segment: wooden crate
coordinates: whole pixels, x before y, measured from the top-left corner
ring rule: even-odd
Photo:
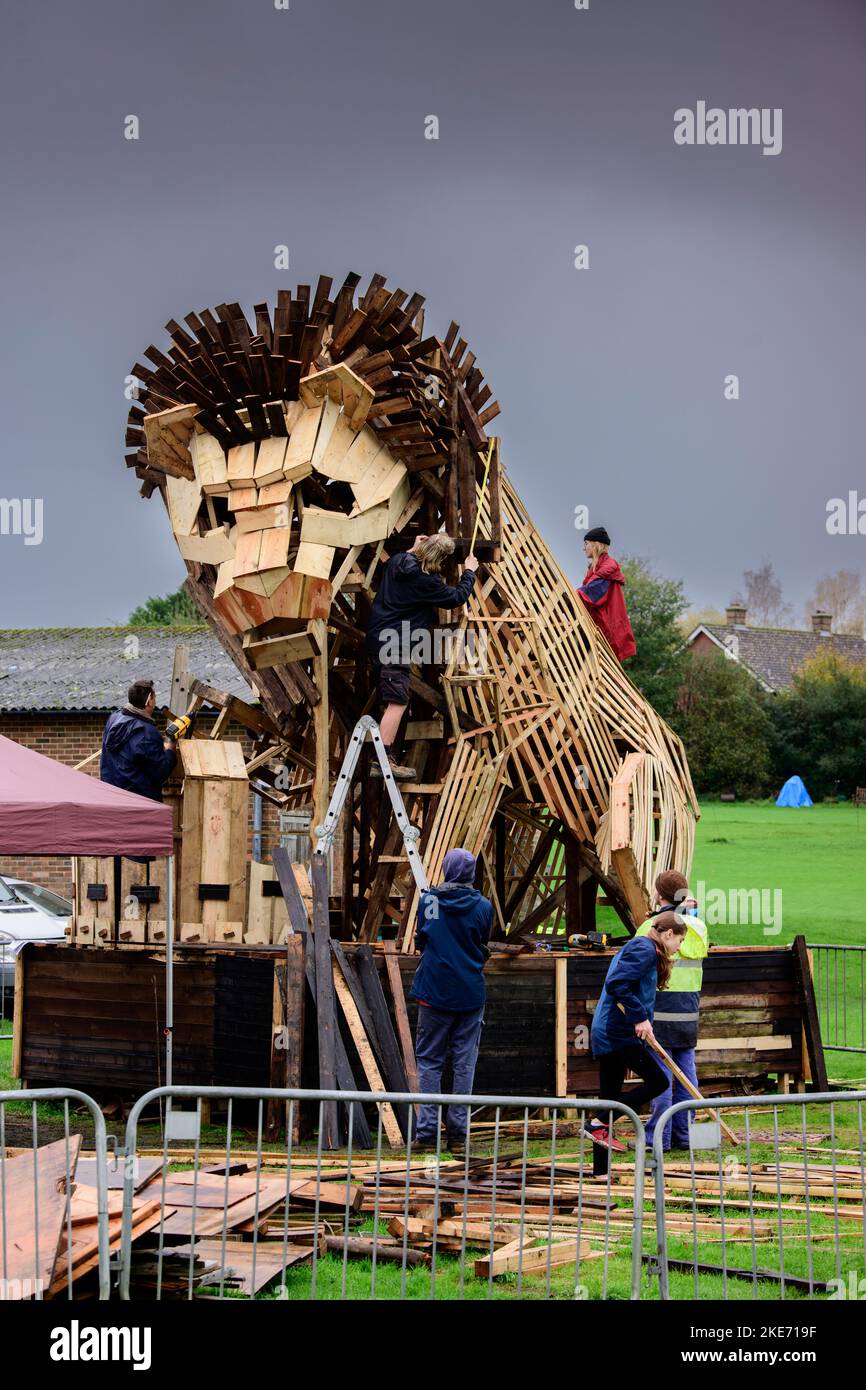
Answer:
[[[241,945],[246,917],[248,781],[241,743],[226,740],[186,739],[178,744],[184,775],[182,823],[183,861],[179,886],[177,919],[180,925],[180,940],[201,943],[220,941]]]

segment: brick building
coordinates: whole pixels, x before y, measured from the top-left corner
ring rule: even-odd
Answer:
[[[866,639],[860,636],[832,633],[832,614],[820,611],[812,614],[810,630],[748,626],[746,606],[732,604],[726,609],[726,624],[701,624],[690,633],[686,644],[694,651],[720,650],[743,666],[768,693],[775,693],[790,688],[795,674],[806,662],[823,650],[832,649],[847,660],[866,665]]]
[[[168,698],[176,646],[182,642],[189,650],[188,666],[192,674],[210,685],[250,701],[254,695],[210,630],[203,627],[0,630],[0,734],[73,767],[100,749],[105,720],[112,711],[126,702],[128,685],[140,676],[154,679],[159,705]],[[69,858],[58,856],[0,856],[0,873],[24,878],[69,895],[73,883]],[[279,820],[274,807],[263,802],[261,831],[263,858],[280,838]],[[230,726],[226,736],[240,738],[249,747],[243,730]],[[250,796],[250,833],[252,837],[254,806],[259,798]],[[98,757],[83,770],[99,776]]]

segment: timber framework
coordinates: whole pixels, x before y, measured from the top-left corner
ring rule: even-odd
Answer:
[[[457,542],[455,565],[478,533],[479,580],[458,622],[441,622],[455,634],[437,665],[414,669],[402,756],[417,769],[417,781],[401,787],[429,881],[437,881],[446,849],[460,844],[479,856],[500,935],[531,938],[543,922],[575,931],[591,929],[599,888],[630,929],[645,917],[654,874],[671,866],[689,873],[698,808],[682,744],[630,681],[538,531],[505,472],[498,440],[486,432],[500,408],[456,322],[440,337],[425,333],[424,301],[374,276],[362,294],[354,273],[335,291],[329,277],[255,306],[252,325],[236,303],[169,321],[166,351],[151,345],[131,370],[142,386],[128,421],[126,462],[141,481],[142,495],[160,494],[187,570],[190,595],[261,700],[254,755],[245,766],[253,790],[321,825],[348,740],[360,716],[378,713],[364,637],[381,566],[390,554],[443,527]],[[392,936],[411,951],[417,894],[382,785],[369,776],[368,752],[356,771],[344,811],[339,866],[331,881],[332,928],[345,940]],[[204,929],[207,939],[220,940],[218,914]]]

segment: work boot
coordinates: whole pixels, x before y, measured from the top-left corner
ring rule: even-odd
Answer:
[[[447,1150],[454,1158],[464,1158],[467,1156],[466,1143],[464,1139],[456,1139],[452,1141],[450,1139],[447,1144]],[[481,1157],[479,1155],[473,1155],[470,1151],[469,1159]]]
[[[397,763],[393,758],[389,756],[388,761],[390,770],[393,777],[398,781],[415,781],[417,776],[415,768]],[[373,761],[371,768],[371,775],[374,777],[382,777],[382,770],[378,761]]]

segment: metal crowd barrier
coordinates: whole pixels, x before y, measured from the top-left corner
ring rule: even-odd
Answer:
[[[808,944],[812,959],[814,986],[823,1046],[828,1050],[866,1053],[866,945],[840,945]]]
[[[688,1100],[672,1105],[658,1121],[652,1155],[656,1222],[643,1251],[646,1153],[641,1121],[629,1107],[590,1099],[176,1087],[151,1090],[132,1107],[120,1162],[110,1167],[103,1114],[88,1095],[64,1088],[0,1093],[0,1299],[110,1297],[110,1256],[120,1298],[438,1299],[659,1297],[670,1299],[862,1299],[866,1294],[866,1154],[863,1092]],[[599,1175],[601,1151],[584,1133],[590,1115],[619,1123],[618,1139],[631,1141]],[[418,1145],[416,1106],[434,1107],[437,1137],[433,1148]],[[686,1115],[688,1148],[663,1152],[665,1126]],[[442,1126],[465,1117],[468,1141],[462,1153],[449,1152]],[[85,1153],[79,1137],[82,1108],[94,1138]],[[342,1148],[328,1150],[324,1139],[337,1125]],[[722,1135],[720,1118],[736,1133],[736,1145]],[[284,1142],[268,1139],[285,1124]]]
[[[119,1288],[121,1299],[217,1297],[489,1299],[499,1297],[640,1298],[645,1141],[641,1121],[627,1106],[608,1102],[480,1095],[467,1096],[175,1086],[155,1089],[136,1101],[128,1120]],[[617,1200],[611,1176],[592,1177],[594,1144],[583,1132],[587,1114],[621,1121],[619,1137],[632,1143],[635,1168],[634,1220]],[[435,1106],[438,1138],[432,1150],[418,1147],[416,1105]],[[160,1217],[143,1242],[135,1237],[137,1203],[159,1200]],[[441,1129],[450,1109],[452,1129],[466,1116],[466,1149],[452,1157]],[[201,1132],[216,1107],[222,1107],[217,1157]],[[159,1106],[157,1145],[141,1140],[145,1114]],[[323,1147],[323,1136],[343,1118],[343,1148],[330,1152]],[[265,1138],[276,1114],[285,1124],[285,1141],[274,1147]],[[301,1146],[296,1138],[301,1122],[315,1135],[314,1146]],[[159,1176],[136,1189],[154,1162]]]
[[[81,1295],[82,1288],[73,1286],[86,1275],[101,1300],[110,1297],[108,1192],[105,1119],[93,1099],[74,1089],[54,1088],[0,1093],[0,1302],[61,1297],[69,1300]],[[81,1158],[80,1121],[70,1114],[70,1105],[86,1108],[93,1125],[93,1147]],[[52,1109],[59,1102],[63,1109]]]
[[[714,1299],[771,1297],[846,1298],[866,1296],[866,1157],[864,1153],[864,1092],[829,1093],[712,1099],[712,1107],[736,1133],[738,1144],[725,1141],[717,1118],[695,1120],[695,1112],[707,1112],[708,1101],[682,1101],[670,1107],[659,1119],[653,1136],[657,1257],[648,1257],[651,1273],[658,1273],[660,1298]],[[682,1113],[688,1115],[688,1150],[663,1153],[664,1127]]]

